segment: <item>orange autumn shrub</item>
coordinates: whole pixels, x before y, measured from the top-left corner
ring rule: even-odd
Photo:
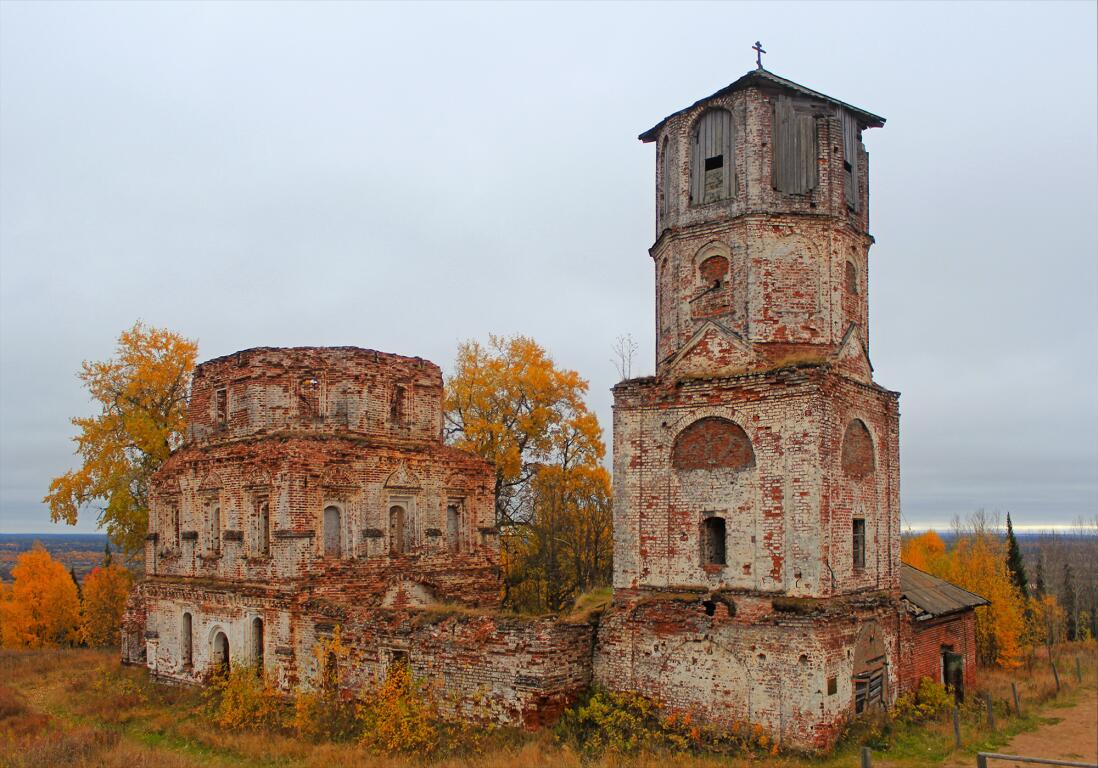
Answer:
[[[0,602],[0,640],[5,647],[51,647],[74,644],[79,638],[80,606],[76,586],[70,574],[62,564],[54,560],[39,543],[34,548],[19,555],[17,563],[12,569],[13,583]]]

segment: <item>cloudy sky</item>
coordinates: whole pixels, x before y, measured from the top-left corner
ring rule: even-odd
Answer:
[[[770,70],[889,118],[886,128],[870,132],[872,354],[878,382],[901,391],[902,504],[905,524],[920,528],[978,508],[1012,512],[1017,524],[1045,526],[1095,514],[1098,501],[1098,202],[1095,3],[611,4],[223,4],[3,2],[0,19],[0,532],[54,531],[41,500],[50,478],[73,464],[70,418],[92,409],[75,375],[82,360],[109,357],[118,333],[139,318],[198,339],[203,359],[258,345],[357,345],[429,358],[448,368],[459,340],[528,333],[591,381],[590,402],[610,428],[611,344],[619,334],[631,333],[641,346],[639,374],[653,369],[653,149],[635,136],[667,114],[733,81],[754,66],[753,41],[763,40]],[[95,530],[94,514],[78,530]]]

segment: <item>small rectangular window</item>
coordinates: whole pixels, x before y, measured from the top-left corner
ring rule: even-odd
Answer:
[[[720,517],[707,517],[703,523],[703,549],[702,556],[704,565],[726,565],[726,527],[725,520]]]
[[[829,677],[827,681],[827,695],[835,695],[837,692],[837,677]]]
[[[852,523],[853,563],[854,569],[864,569],[865,565],[865,520],[860,518],[855,518]]]
[[[395,425],[403,425],[405,417],[405,386],[398,385],[394,387],[392,398],[390,405],[390,422]]]
[[[454,502],[447,505],[447,518],[446,523],[447,545],[450,552],[456,553],[460,551],[461,537],[461,508],[460,503]]]
[[[705,170],[709,171],[723,168],[723,155],[716,155],[718,156],[710,157],[705,159]]]

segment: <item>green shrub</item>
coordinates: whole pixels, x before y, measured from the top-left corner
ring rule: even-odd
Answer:
[[[918,689],[913,693],[902,696],[897,699],[894,711],[895,718],[902,721],[915,723],[940,720],[945,718],[952,710],[955,704],[955,699],[952,690],[926,676],[920,680]]]
[[[698,720],[693,713],[669,711],[654,700],[637,693],[596,690],[563,714],[555,729],[555,736],[589,758],[605,753],[630,754],[641,752],[715,752],[725,754],[740,754],[754,752],[777,753],[777,746],[761,726],[738,723],[727,726],[710,725]]]

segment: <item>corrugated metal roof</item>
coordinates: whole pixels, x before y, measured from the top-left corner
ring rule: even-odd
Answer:
[[[808,96],[820,99],[848,110],[859,118],[863,128],[884,126],[885,118],[879,116],[816,91],[774,74],[761,67],[751,71],[731,84],[683,109],[676,112],[660,121],[657,125],[642,133],[638,138],[644,142],[655,141],[659,130],[668,120],[693,108],[711,99],[754,85],[767,85],[781,87]]]
[[[931,575],[906,564],[901,564],[900,579],[902,597],[919,610],[918,619],[928,619],[984,605],[991,604],[988,600],[947,581]]]

